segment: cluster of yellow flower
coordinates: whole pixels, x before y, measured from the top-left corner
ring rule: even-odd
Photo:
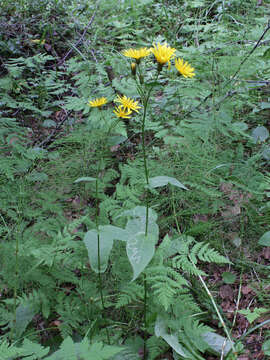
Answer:
[[[121,97],[121,96],[117,95],[117,98],[113,101],[120,104],[121,105],[115,107],[115,110],[113,110],[117,117],[122,118],[130,118],[132,111],[138,112],[138,110],[141,106],[138,105],[138,101],[134,101],[134,100],[125,96],[125,95]],[[108,102],[107,98],[103,97],[101,97],[89,102],[88,105],[92,107],[100,107],[104,105]]]
[[[148,56],[152,53],[154,54],[155,58],[158,63],[158,70],[160,71],[165,64],[168,63],[169,68],[171,59],[175,57],[174,53],[175,53],[176,49],[171,47],[166,44],[162,44],[158,43],[158,45],[154,44],[152,48],[146,48],[146,47],[138,49],[132,49],[124,50],[123,53],[124,56],[135,59],[137,64],[139,64],[142,58]],[[189,77],[191,78],[195,76],[194,69],[186,62],[182,59],[175,59],[175,66],[179,73],[185,77],[185,78]],[[135,63],[133,63],[130,68],[134,71],[135,67]]]
[[[167,63],[170,68],[170,62],[175,56],[174,54],[176,50],[175,48],[172,48],[166,44],[159,44],[154,44],[152,48],[148,48],[144,47],[139,49],[128,49],[123,51],[123,55],[130,58],[135,59],[136,63],[134,61],[131,65],[131,70],[133,75],[136,75],[136,66],[140,64],[141,59],[148,56],[152,53],[155,57],[158,64],[158,71],[160,72],[165,64]],[[121,96],[117,95],[117,99],[113,100],[117,103],[120,103],[120,105],[115,107],[113,111],[117,117],[122,118],[130,118],[132,111],[138,112],[139,107],[138,103],[139,102],[125,96]],[[194,69],[186,62],[182,59],[175,59],[175,66],[178,71],[180,75],[182,75],[186,78],[195,76]],[[92,107],[97,107],[99,108],[104,105],[108,102],[105,97],[101,97],[89,102],[88,105]]]

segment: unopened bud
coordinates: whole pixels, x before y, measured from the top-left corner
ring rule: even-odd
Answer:
[[[134,63],[131,63],[131,72],[133,76],[136,76],[136,63],[132,62]]]

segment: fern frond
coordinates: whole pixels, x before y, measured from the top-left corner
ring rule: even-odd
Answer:
[[[149,352],[148,355],[149,360],[153,360],[157,359],[158,356],[162,354],[167,350],[169,349],[169,347],[167,343],[161,338],[159,336],[159,338],[155,336],[151,336],[146,342],[148,351]]]
[[[130,304],[132,302],[142,301],[143,299],[144,290],[143,286],[137,283],[133,283],[125,286],[121,291],[121,292],[118,297],[115,307],[118,309],[125,306]]]
[[[223,256],[221,255],[215,250],[211,248],[209,248],[209,244],[208,243],[204,243],[204,244],[201,248],[198,253],[198,257],[201,261],[205,262],[214,263],[230,263],[230,261]]]

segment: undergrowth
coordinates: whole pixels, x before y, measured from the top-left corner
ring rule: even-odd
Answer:
[[[0,359],[153,359],[236,359],[242,354],[255,359],[266,359],[270,353],[269,336],[269,225],[270,221],[269,124],[269,5],[254,1],[200,1],[102,1],[92,2],[19,0],[14,3],[2,0],[0,4],[0,123],[0,235]],[[148,48],[158,44],[167,44],[176,51],[162,64],[153,53],[142,56],[139,61],[126,56],[122,50]],[[174,67],[175,58],[184,58],[194,69],[186,77]],[[129,98],[136,109],[116,107],[117,96]],[[106,103],[94,106],[90,103],[103,97]],[[250,349],[248,336],[259,344]]]

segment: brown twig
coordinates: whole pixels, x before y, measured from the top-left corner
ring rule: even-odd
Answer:
[[[43,148],[48,146],[53,140],[56,134],[56,133],[61,127],[68,118],[71,113],[71,110],[70,112],[66,112],[65,116],[63,118],[57,125],[53,131],[51,132],[49,136],[35,146],[39,147],[43,147]]]
[[[251,55],[261,43],[263,38],[270,29],[270,18],[264,31],[251,50],[241,62],[238,68],[235,72],[230,78],[223,86],[224,88],[232,82],[234,81],[240,70],[243,65]],[[194,111],[199,109],[201,105],[207,101],[207,100],[213,96],[213,92],[212,92],[204,98],[198,105],[194,107],[183,116],[186,117],[192,113]],[[225,98],[235,93],[234,91],[228,91],[226,95],[225,94]],[[225,99],[221,100],[224,101],[224,100]]]
[[[96,8],[90,20],[84,29],[84,30],[81,36],[78,40],[74,45],[75,46],[71,47],[61,60],[57,63],[58,66],[63,64],[69,55],[73,52],[74,48],[76,48],[83,40],[85,36],[87,31],[92,24],[94,20],[96,13],[97,9],[97,5]]]

